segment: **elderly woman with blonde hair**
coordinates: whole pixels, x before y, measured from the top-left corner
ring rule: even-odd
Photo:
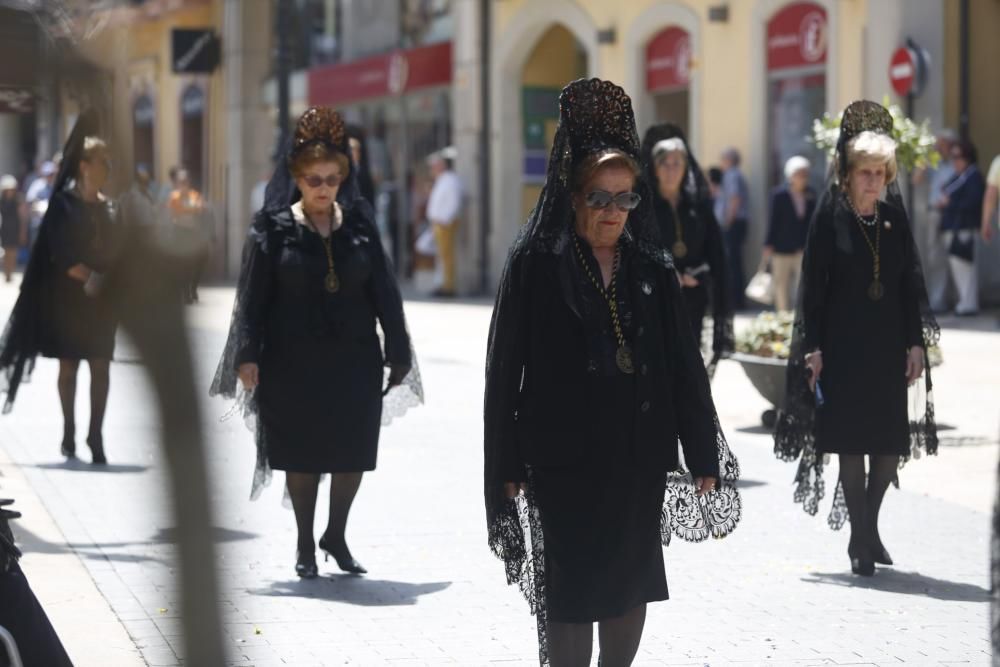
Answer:
[[[775,436],[777,456],[787,460],[800,459],[795,498],[813,515],[823,494],[822,474],[825,454],[839,455],[839,482],[829,523],[839,529],[849,516],[851,533],[848,551],[853,573],[871,577],[877,564],[893,564],[877,530],[879,514],[886,490],[897,478],[897,468],[918,446],[934,454],[937,444],[930,393],[930,375],[926,373],[923,414],[908,415],[908,385],[914,385],[927,369],[926,349],[934,343],[939,332],[928,305],[923,276],[907,217],[895,182],[897,170],[891,115],[879,104],[862,100],[845,109],[829,185],[813,219],[805,248],[802,279],[788,368],[786,405],[779,419]]]

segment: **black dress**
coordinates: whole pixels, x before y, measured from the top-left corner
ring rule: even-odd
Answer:
[[[237,352],[235,363],[257,362],[261,373],[257,394],[259,437],[263,438],[270,468],[296,472],[317,473],[369,471],[375,469],[382,410],[383,355],[376,329],[378,319],[385,334],[385,363],[410,365],[411,356],[400,296],[374,228],[357,212],[347,212],[342,226],[331,234],[331,243],[340,289],[332,294],[323,287],[329,265],[321,236],[293,219],[289,209],[273,218],[265,242],[252,234],[246,245],[244,271],[248,271],[245,344]]]
[[[685,194],[678,206],[681,220],[677,221],[674,208],[660,196],[654,195],[654,210],[664,244],[672,253],[675,265],[679,273],[693,275],[700,283],[694,287],[682,287],[685,306],[696,340],[700,345],[704,323],[704,319],[709,303],[713,305],[713,318],[726,319],[728,299],[726,292],[726,283],[723,277],[725,270],[725,254],[721,233],[708,201],[693,205]],[[679,241],[683,242],[685,251],[681,253],[676,252],[675,244]],[[678,238],[678,226],[681,232]]]
[[[21,223],[19,214],[20,202],[19,196],[11,198],[6,198],[0,197],[0,247],[7,249],[20,247],[20,231]]]
[[[873,253],[863,234],[875,245],[877,228],[863,227],[842,199],[832,209],[833,213],[820,213],[813,221],[806,250],[803,303],[806,350],[822,350],[823,367],[819,383],[824,401],[816,410],[815,434],[817,451],[827,453],[890,455],[908,456],[910,448],[910,427],[907,402],[906,362],[908,348],[923,345],[920,310],[911,277],[915,266],[904,212],[885,202],[878,203],[878,226],[883,296],[876,301],[868,296],[873,279]]]
[[[532,490],[537,501],[545,543],[545,570],[549,620],[570,623],[589,623],[621,616],[642,603],[668,599],[661,540],[661,517],[667,470],[643,467],[630,456],[634,432],[636,393],[635,375],[623,373],[616,364],[617,344],[607,301],[592,283],[574,254],[571,264],[575,273],[574,291],[583,319],[583,331],[592,360],[590,368],[593,418],[586,448],[594,454],[580,466],[534,466],[530,474]],[[617,304],[626,341],[634,340],[635,327],[630,295],[625,287],[630,284],[627,262],[620,268],[618,276]],[[589,251],[584,252],[592,276],[601,276],[599,264]]]
[[[112,303],[105,295],[88,296],[84,291],[84,283],[68,276],[66,271],[79,263],[98,273],[106,273],[110,270],[115,253],[116,236],[109,202],[84,202],[74,190],[62,190],[51,197],[46,217],[48,244],[37,247],[32,260],[46,263],[40,294],[41,324],[39,330],[40,353],[46,357],[73,360],[111,360],[114,351],[116,323]]]

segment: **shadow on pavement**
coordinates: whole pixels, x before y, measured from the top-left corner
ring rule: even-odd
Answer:
[[[418,584],[385,580],[377,580],[349,575],[332,575],[310,580],[299,579],[273,582],[266,588],[248,590],[253,595],[284,597],[301,597],[340,602],[361,606],[379,607],[386,606],[408,606],[416,604],[419,597],[439,592],[449,587],[452,582],[438,582]]]
[[[90,560],[135,563],[155,562],[164,563],[160,558],[136,554],[108,553],[100,549],[107,547],[117,547],[147,544],[143,543],[96,544],[90,543],[82,544],[50,542],[36,535],[30,530],[19,525],[14,527],[14,532],[21,547],[25,553],[47,554],[59,554],[71,552],[82,558]]]
[[[769,435],[773,435],[773,429],[760,425],[753,426],[736,427],[734,430],[740,433],[749,434]]]
[[[758,487],[767,485],[770,483],[764,481],[745,479],[739,479],[736,483],[737,488],[744,489]]]
[[[113,463],[100,465],[94,465],[77,458],[71,458],[61,462],[42,463],[36,464],[22,464],[22,467],[32,467],[40,469],[51,470],[83,471],[97,473],[126,474],[133,474],[145,472],[150,466],[134,464],[117,464]]]
[[[814,573],[809,577],[803,577],[802,581],[809,583],[827,584],[902,594],[920,595],[943,601],[968,602],[986,602],[989,598],[988,589],[977,585],[953,582],[922,575],[916,572],[905,572],[893,569],[879,568],[874,577],[861,577],[846,572],[830,573]]]
[[[213,543],[219,544],[244,540],[250,540],[259,536],[255,533],[215,526],[210,528]],[[151,539],[152,542],[159,543],[176,543],[178,540],[176,527],[160,529]]]

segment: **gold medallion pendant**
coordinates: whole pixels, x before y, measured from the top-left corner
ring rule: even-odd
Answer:
[[[632,353],[630,349],[627,345],[622,345],[617,349],[616,356],[616,364],[621,371],[626,374],[634,374],[634,367]]]
[[[332,293],[336,293],[340,288],[340,282],[338,277],[335,272],[331,271],[326,275],[324,282],[324,286],[327,292]]]
[[[684,241],[678,240],[672,245],[672,250],[674,257],[679,258],[683,258],[688,254],[688,249]]]
[[[872,281],[868,289],[868,296],[873,301],[878,301],[884,296],[884,285],[877,279]]]

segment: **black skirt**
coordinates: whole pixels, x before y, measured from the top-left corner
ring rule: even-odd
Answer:
[[[544,543],[545,596],[549,621],[568,623],[590,623],[620,617],[639,605],[668,598],[661,539],[661,516],[664,498],[665,472],[651,472],[631,465],[595,466],[583,468],[534,468],[530,476],[532,492],[539,509]]]
[[[63,275],[52,275],[43,296],[44,327],[41,336],[41,352],[44,357],[71,360],[112,360],[115,344],[116,320],[112,304],[105,296],[99,295],[91,297],[85,293],[83,283]]]

